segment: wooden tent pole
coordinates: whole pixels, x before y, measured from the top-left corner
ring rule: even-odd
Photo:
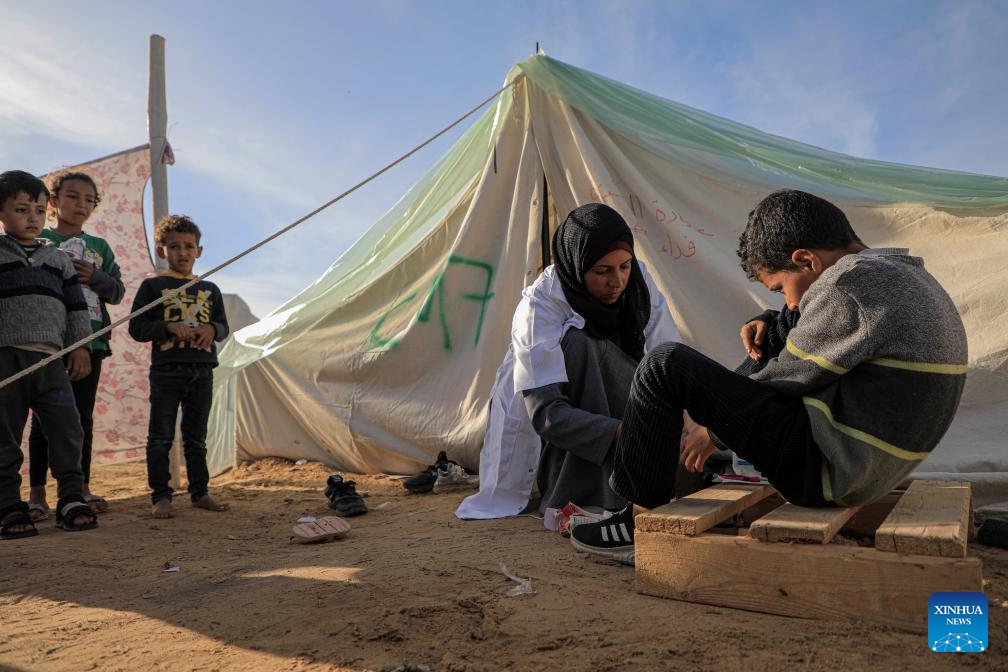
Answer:
[[[165,38],[155,34],[150,36],[149,59],[148,125],[149,133],[152,196],[154,224],[169,213],[167,181],[167,164],[163,161],[167,140],[167,118],[165,72]],[[162,270],[165,265],[164,260],[157,260],[158,270]]]
[[[165,38],[152,33],[149,40],[149,68],[148,121],[153,217],[152,228],[161,218],[169,213],[167,180],[167,165],[164,159],[167,145],[167,120],[165,58]],[[175,436],[170,453],[170,486],[176,490],[181,489],[181,477],[180,472],[183,452],[179,424],[177,419]],[[162,271],[167,269],[166,261],[155,256],[156,270]]]

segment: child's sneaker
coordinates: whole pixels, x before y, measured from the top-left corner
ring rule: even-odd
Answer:
[[[599,522],[578,524],[571,532],[571,543],[577,549],[592,554],[608,558],[624,564],[634,565],[634,518],[632,506],[628,506],[621,511]]]
[[[478,488],[479,484],[479,479],[478,475],[470,474],[462,467],[453,461],[449,461],[444,466],[437,469],[437,477],[433,489],[435,494]]]
[[[443,468],[446,468],[449,463],[445,451],[441,451],[438,455],[435,464],[428,466],[425,470],[418,474],[403,481],[403,485],[409,492],[417,494],[431,492],[434,487],[438,477],[438,471]]]
[[[340,474],[333,474],[327,481],[325,495],[329,500],[329,506],[343,517],[349,517],[361,515],[367,513],[367,508],[361,496],[356,493],[354,480],[344,480]]]

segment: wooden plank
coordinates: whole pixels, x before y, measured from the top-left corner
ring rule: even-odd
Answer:
[[[750,537],[765,542],[795,542],[827,544],[860,507],[828,507],[816,508],[802,507],[787,503],[752,523],[750,527]]]
[[[694,536],[728,519],[757,502],[776,492],[772,486],[763,484],[718,484],[635,517],[635,530]]]
[[[958,558],[966,557],[968,539],[970,534],[971,506],[971,490],[969,482],[916,480],[912,482],[907,490],[876,532],[875,541],[876,548],[883,551]]]
[[[840,533],[856,537],[869,537],[873,539],[878,528],[895,506],[905,490],[891,492],[875,502],[862,506],[841,529]]]
[[[884,553],[871,548],[837,545],[818,546],[762,543],[748,537],[707,534],[695,537],[642,531],[638,528],[635,534],[636,590],[643,594],[714,605],[803,618],[854,620],[886,625],[917,632],[927,632],[927,598],[935,591],[981,591],[982,571],[979,558],[960,559]]]
[[[889,514],[906,489],[892,491],[875,502],[861,506],[851,518],[841,528],[840,533],[858,537],[874,537],[876,531],[881,523]],[[742,523],[747,527],[773,510],[786,503],[779,494],[774,494],[747,509],[741,513]]]

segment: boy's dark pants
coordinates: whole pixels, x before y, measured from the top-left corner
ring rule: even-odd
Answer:
[[[190,498],[194,501],[208,494],[209,475],[206,460],[206,433],[212,398],[213,373],[211,365],[181,364],[166,364],[150,368],[150,396],[151,406],[147,447],[147,469],[152,502],[172,498],[173,491],[169,484],[170,477],[169,456],[175,433],[177,411],[181,407],[181,429]]]
[[[83,481],[81,470],[81,446],[83,434],[70,383],[62,361],[55,360],[38,370],[0,389],[0,514],[20,504],[21,468],[23,457],[20,443],[29,412],[35,413],[46,427],[49,441],[51,467],[57,482],[57,492],[60,503],[81,500]],[[1,347],[0,352],[0,381],[37,363],[46,357],[46,353],[29,351],[11,347]]]
[[[809,419],[801,398],[787,397],[767,384],[735,373],[687,346],[677,343],[664,343],[647,354],[637,368],[616,450],[611,485],[616,492],[642,507],[653,508],[669,502],[674,495],[676,470],[679,460],[683,408],[698,423],[708,428],[722,444],[752,463],[790,503],[807,506],[824,506],[821,476],[822,456],[812,437]]]
[[[103,360],[109,351],[90,351],[91,373],[86,377],[77,381],[70,381],[83,432],[83,440],[81,450],[81,468],[85,484],[89,482],[93,439],[93,414]],[[31,487],[45,486],[49,462],[48,453],[48,441],[38,417],[33,414],[29,436],[29,478]]]

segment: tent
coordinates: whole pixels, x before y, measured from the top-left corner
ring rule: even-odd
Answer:
[[[737,240],[749,210],[763,195],[782,186],[808,190],[840,205],[870,247],[909,247],[947,288],[960,309],[970,337],[969,383],[955,424],[919,473],[972,480],[977,497],[987,502],[1008,500],[1008,453],[1000,443],[1008,428],[1008,314],[1004,289],[1008,284],[1008,179],[858,159],[777,137],[658,97],[538,54],[512,68],[496,101],[398,203],[316,281],[264,319],[238,332],[221,352],[209,445],[211,469],[218,474],[237,460],[265,456],[313,459],[353,472],[416,473],[442,448],[465,466],[476,468],[494,372],[509,342],[511,316],[521,291],[542,268],[544,229],[581,203],[603,200],[621,212],[633,228],[639,253],[668,299],[685,341],[731,367],[742,359],[737,327],[765,307],[780,307],[781,300],[745,278],[737,263]]]

